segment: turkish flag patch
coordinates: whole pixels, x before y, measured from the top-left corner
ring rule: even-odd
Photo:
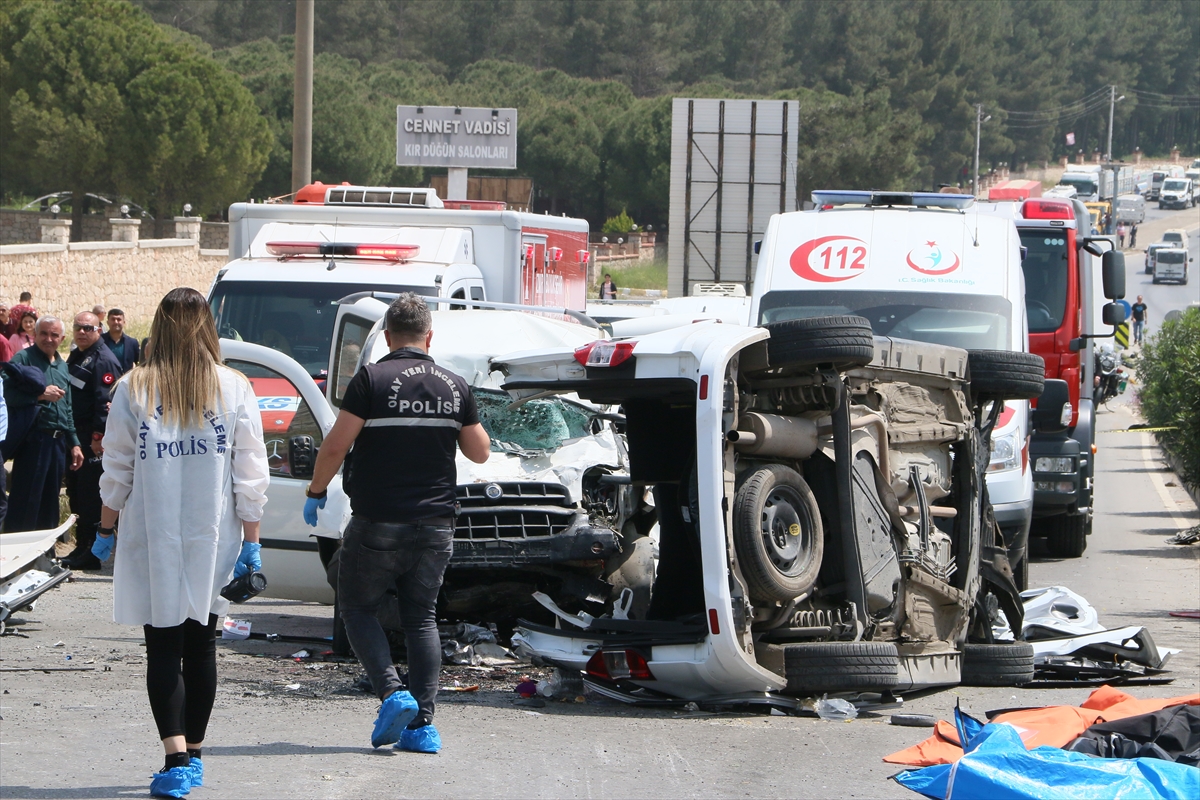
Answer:
[[[102,382],[107,386],[113,384],[115,380],[115,376],[111,373],[105,373],[102,377]]]

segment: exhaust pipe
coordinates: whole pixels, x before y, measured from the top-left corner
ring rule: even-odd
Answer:
[[[726,437],[740,452],[767,457],[780,457],[801,460],[810,457],[818,447],[818,428],[816,422],[807,418],[750,412],[742,416],[737,430],[730,431]]]

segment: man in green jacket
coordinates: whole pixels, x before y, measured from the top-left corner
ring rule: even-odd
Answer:
[[[77,469],[83,464],[83,456],[74,425],[70,393],[71,387],[67,363],[57,352],[64,335],[64,324],[57,318],[44,315],[35,326],[35,345],[14,354],[11,364],[39,369],[45,378],[42,394],[32,394],[6,375],[4,389],[6,402],[11,416],[23,408],[37,404],[37,415],[12,452],[13,466],[9,508],[5,523],[5,532],[48,529],[57,527],[59,520],[59,494],[68,459],[72,470]]]

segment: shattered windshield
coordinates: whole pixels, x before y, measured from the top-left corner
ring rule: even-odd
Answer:
[[[490,437],[493,452],[553,451],[568,441],[590,435],[593,413],[581,406],[556,397],[531,400],[515,408],[509,408],[512,398],[501,391],[474,389],[480,420]]]

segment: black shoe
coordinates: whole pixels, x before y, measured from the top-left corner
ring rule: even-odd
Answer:
[[[102,569],[102,563],[96,556],[89,552],[73,553],[65,558],[61,562],[71,570],[92,571]]]

